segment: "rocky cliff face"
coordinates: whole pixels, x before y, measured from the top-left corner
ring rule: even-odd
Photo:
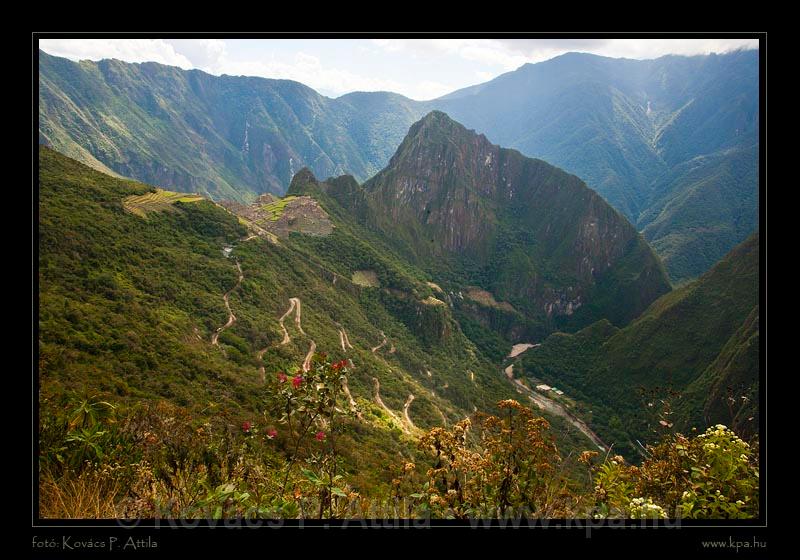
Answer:
[[[434,254],[442,251],[459,252],[481,252],[491,231],[491,224],[496,221],[494,209],[486,203],[495,197],[497,189],[505,186],[499,179],[499,148],[489,143],[483,135],[470,134],[462,127],[440,112],[432,112],[427,117],[413,125],[387,167],[366,185],[382,208],[386,210],[394,222],[412,219],[419,223],[435,240],[430,249]]]
[[[588,317],[606,316],[621,324],[640,313],[654,298],[669,290],[668,282],[657,258],[629,222],[578,179],[540,160],[527,158],[514,150],[502,149],[436,110],[413,125],[387,167],[365,184],[375,223],[419,260],[435,264],[439,259],[477,270],[482,282],[475,282],[513,305],[547,321],[583,322]],[[611,300],[618,297],[627,298],[631,305]]]

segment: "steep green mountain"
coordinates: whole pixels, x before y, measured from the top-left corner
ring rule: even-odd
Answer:
[[[642,312],[653,300],[670,289],[662,266],[642,238],[628,222],[579,179],[540,160],[528,159],[515,150],[502,149],[436,110],[413,125],[387,167],[364,184],[362,194],[353,186],[344,197],[363,221],[386,238],[398,252],[427,271],[458,300],[460,310],[475,304],[484,310],[483,320],[512,339],[525,336],[537,339],[558,327],[575,329],[604,317],[622,326]],[[507,329],[496,328],[505,314]]]
[[[521,361],[526,374],[564,389],[593,409],[589,422],[599,434],[631,455],[635,449],[634,439],[645,441],[653,437],[653,429],[664,429],[663,421],[681,430],[720,423],[732,426],[740,433],[754,434],[758,428],[759,332],[759,236],[756,232],[700,278],[656,300],[640,317],[621,330],[601,321],[573,335],[559,333],[550,336],[542,346],[526,353]]]
[[[663,182],[663,191],[641,216],[638,224],[643,233],[669,269],[671,277],[677,282],[698,276],[719,260],[719,256],[738,243],[758,227],[758,190],[751,187],[758,184],[758,146],[753,145],[728,150],[708,156],[700,156],[675,167]]]
[[[759,96],[758,51],[743,51],[720,55],[686,57],[668,56],[653,60],[615,59],[572,52],[538,64],[529,64],[484,84],[461,90],[434,101],[433,105],[500,144],[518,149],[527,155],[540,158],[577,175],[643,230],[663,258],[673,280],[680,281],[704,272],[757,227],[758,162]],[[720,206],[712,203],[722,191],[727,196]],[[659,227],[645,229],[658,215]],[[692,223],[695,219],[704,222],[704,229]]]
[[[384,167],[410,125],[431,109],[439,109],[498,144],[514,148],[576,174],[630,220],[644,234],[662,258],[673,282],[680,283],[705,271],[757,227],[758,189],[758,51],[692,57],[668,56],[653,60],[614,59],[572,52],[539,64],[528,64],[484,84],[464,89],[430,102],[416,102],[392,93],[353,93],[331,100],[294,81],[210,75],[151,63],[129,64],[114,60],[73,62],[39,52],[39,141],[100,170],[157,184],[169,189],[246,202],[265,192],[281,194],[295,172],[306,165],[319,178],[349,173],[362,182]]]
[[[462,332],[449,306],[435,298],[425,273],[393,255],[372,233],[362,230],[327,193],[347,181],[317,182],[307,172],[298,174],[290,190],[314,190],[334,228],[326,235],[289,232],[279,237],[209,201],[158,190],[136,182],[112,178],[46,148],[39,147],[39,353],[40,413],[46,418],[71,395],[90,396],[124,406],[164,399],[201,424],[205,417],[223,419],[227,430],[254,419],[258,425],[278,425],[278,419],[264,414],[267,385],[281,370],[293,374],[315,352],[326,352],[332,360],[350,359],[349,390],[363,417],[349,425],[343,437],[346,467],[360,489],[386,488],[392,478],[385,466],[417,454],[416,439],[421,431],[435,426],[449,426],[478,410],[491,411],[499,400],[516,395],[495,364],[488,360]],[[558,418],[551,418],[562,448],[580,450],[588,441]]]
[[[215,77],[199,71],[187,71],[154,63],[130,64],[115,60],[74,62],[39,51],[39,142],[101,170],[116,173],[183,192],[199,192],[215,199],[252,199],[257,194],[268,192],[282,194],[295,172],[306,165],[322,177],[347,172],[364,180],[381,168],[409,126],[423,114],[422,105],[392,93],[352,94],[335,100],[324,97],[304,85],[292,81],[228,76]]]

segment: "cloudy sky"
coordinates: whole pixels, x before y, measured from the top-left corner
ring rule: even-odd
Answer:
[[[153,61],[188,69],[196,68],[215,75],[228,74],[290,79],[301,82],[328,96],[335,97],[353,91],[393,91],[417,100],[432,99],[459,88],[483,82],[528,63],[540,62],[569,51],[589,52],[606,56],[645,59],[670,54],[691,55],[759,47],[756,39],[552,39],[364,39],[41,39],[39,45],[45,52],[75,60],[115,58],[129,62]]]

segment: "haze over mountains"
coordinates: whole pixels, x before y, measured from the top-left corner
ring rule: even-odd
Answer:
[[[210,75],[151,63],[129,64],[114,60],[72,62],[40,52],[40,141],[97,168],[182,191],[196,191],[218,199],[250,200],[262,192],[282,194],[295,172],[306,165],[320,178],[347,173],[364,182],[386,164],[411,123],[436,108],[495,142],[575,173],[625,215],[641,231],[663,259],[673,282],[698,276],[758,227],[758,52],[750,50],[718,55],[686,57],[670,56],[640,61],[570,53],[539,64],[529,64],[484,84],[460,90],[433,101],[417,102],[392,93],[353,93],[331,100],[294,81]]]

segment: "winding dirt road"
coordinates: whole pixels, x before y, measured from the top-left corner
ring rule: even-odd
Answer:
[[[353,347],[349,340],[348,336],[344,328],[340,328],[339,330],[340,342],[343,350],[346,354],[348,348],[352,349]]]
[[[311,340],[310,348],[305,358],[302,366],[303,372],[308,372],[311,368],[311,361],[316,350],[316,344],[314,340]]]
[[[599,448],[605,452],[608,448],[604,442],[593,432],[585,422],[576,416],[559,403],[553,401],[537,391],[531,389],[521,382],[520,380],[513,377],[513,364],[504,369],[505,373],[508,378],[514,385],[520,393],[527,395],[529,399],[541,409],[565,419],[575,427],[589,439]]]
[[[348,384],[347,377],[343,375],[342,380],[342,388],[344,393],[348,400],[351,411],[354,412],[359,420],[363,420],[363,416],[360,410],[358,410],[357,404],[350,392]],[[351,367],[354,367],[352,360],[350,360]]]
[[[416,429],[416,427],[410,418],[409,413],[409,409],[415,397],[413,394],[409,394],[409,395],[404,405],[403,410],[403,415],[405,420],[412,429]]]
[[[387,338],[383,331],[380,331],[380,335],[383,337],[383,341],[377,346],[371,349],[372,353],[374,353],[381,348],[386,345],[387,341]]]
[[[229,294],[239,287],[243,279],[243,273],[239,262],[237,260],[236,265],[239,273],[237,283],[227,292],[223,296],[225,306],[229,313],[229,318],[225,325],[219,327],[211,337],[211,344],[217,346],[218,346],[218,339],[220,334],[235,323],[236,318],[230,307],[229,300]]]
[[[293,312],[295,312],[295,322],[298,329],[301,334],[305,335],[301,325],[301,303],[299,298],[294,297],[289,299],[290,307],[279,320],[279,324],[284,334],[284,337],[280,344],[283,345],[288,344],[291,340],[287,330],[284,324],[284,320]]]
[[[408,433],[408,429],[402,419],[397,416],[382,400],[380,393],[380,382],[376,377],[372,377],[375,386],[374,399],[377,404],[386,411],[389,415],[401,428],[405,433]]]

